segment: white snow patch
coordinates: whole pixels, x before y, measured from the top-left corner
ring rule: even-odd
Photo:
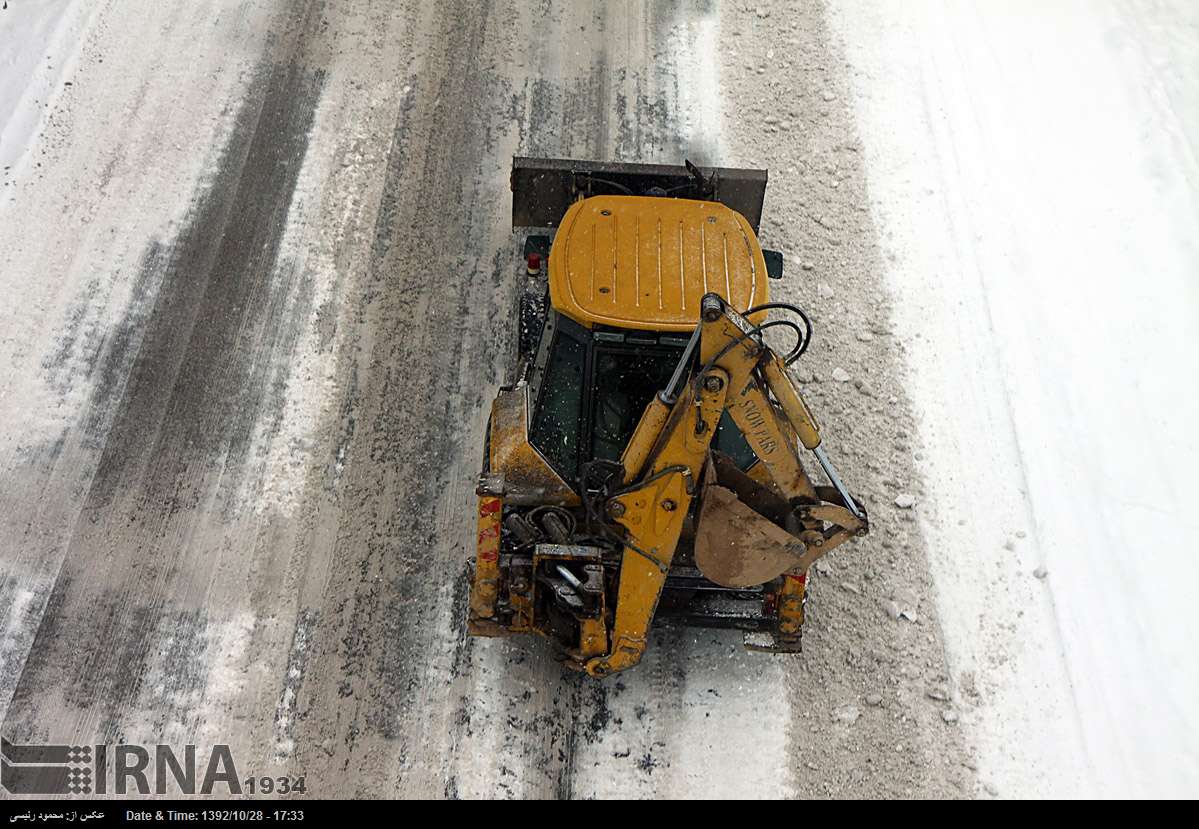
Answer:
[[[251,646],[255,639],[255,631],[260,625],[264,628],[279,624],[277,619],[260,620],[252,610],[230,608],[230,616],[210,622],[206,631],[206,656],[208,663],[205,682],[195,719],[197,726],[193,740],[200,744],[228,743],[232,737],[241,737],[228,719],[228,712],[233,709],[237,700],[244,699],[248,688],[268,683],[270,679],[267,675],[275,661],[255,654]],[[279,641],[264,632],[261,641]]]
[[[19,664],[23,661],[33,639],[39,619],[38,615],[51,589],[50,579],[41,579],[36,590],[20,585],[13,580],[10,594],[4,597],[8,600],[8,606],[4,610],[3,626],[0,630],[0,678],[7,682],[9,678],[19,675]],[[7,696],[2,701],[6,706]]]
[[[317,444],[314,435],[327,405],[333,400],[337,384],[337,359],[332,343],[322,347],[318,315],[331,298],[338,276],[339,247],[324,237],[331,229],[352,225],[352,216],[363,209],[357,199],[346,198],[333,222],[321,214],[321,194],[329,185],[334,154],[306,152],[289,209],[272,279],[279,291],[287,276],[291,286],[281,314],[301,328],[293,349],[274,356],[285,364],[286,387],[279,422],[268,416],[257,423],[252,454],[263,462],[262,477],[245,481],[247,487],[262,486],[259,494],[246,493],[241,502],[252,504],[256,515],[273,508],[290,515],[302,494],[313,449]],[[343,129],[334,100],[324,96],[318,106],[311,132],[327,136]],[[358,176],[371,167],[360,158],[344,158],[340,176]],[[308,146],[336,146],[336,141],[311,139]],[[311,287],[307,296],[299,291],[303,283]],[[340,474],[342,457],[337,460]]]
[[[10,167],[16,167],[35,141],[71,67],[76,59],[77,47],[98,4],[90,4],[75,0],[9,0],[6,9],[0,11],[0,171]]]
[[[237,109],[227,103],[244,99],[261,26],[256,17],[212,24],[225,52],[188,55],[184,45],[195,45],[195,30],[169,21],[178,14],[160,3],[159,13],[123,18],[120,26],[106,26],[105,14],[121,14],[108,3],[12,0],[0,15],[0,68],[15,67],[0,74],[0,152],[35,147],[38,151],[0,177],[13,186],[0,187],[0,286],[7,301],[0,303],[0,361],[7,369],[0,378],[0,450],[17,453],[58,440],[78,421],[94,391],[91,357],[114,341],[115,326],[127,321],[132,338],[123,350],[132,360],[145,329],[138,320],[152,309],[162,273],[155,273],[140,302],[132,304],[132,291],[150,240],[169,245],[191,207],[194,194],[212,179],[220,138],[228,134]],[[45,66],[30,64],[30,55],[52,56],[58,92],[46,96],[38,84],[48,83]],[[18,124],[27,101],[37,101],[41,120],[35,129]],[[67,95],[63,85],[70,79],[91,89],[89,94]],[[137,62],[101,62],[104,54],[133,56]],[[33,158],[54,160],[36,175],[30,166]],[[191,142],[164,142],[162,134],[188,134]],[[21,148],[10,138],[20,126]],[[0,458],[0,466],[11,464],[11,456]],[[146,76],[159,80],[145,87]],[[120,388],[108,396],[119,400]]]
[[[21,676],[24,664],[39,629],[42,613],[55,584],[51,577],[12,563],[14,552],[4,547],[3,552],[5,568],[0,574],[0,722],[4,717]]]
[[[792,715],[784,672],[789,657],[746,652],[740,631],[684,631],[665,641],[656,635],[640,665],[606,685],[610,724],[593,742],[577,741],[573,784],[575,797],[674,797],[697,792],[706,798],[778,799],[795,797],[788,739]]]

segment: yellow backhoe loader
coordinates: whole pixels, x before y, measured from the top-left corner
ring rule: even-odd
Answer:
[[[482,637],[537,633],[552,642],[564,664],[599,678],[638,664],[654,621],[742,629],[750,649],[793,653],[800,649],[807,570],[821,555],[868,530],[867,510],[846,489],[822,448],[820,430],[786,367],[805,352],[813,330],[800,308],[768,300],[768,278],[781,277],[782,256],[761,249],[757,236],[766,185],[766,171],[516,158],[512,170],[513,229],[552,229],[525,237],[527,285],[520,299],[515,381],[501,389],[492,406],[479,485],[477,548],[470,577],[469,632]],[[764,332],[772,328],[789,331],[795,345],[782,356],[767,345]],[[801,458],[810,452],[828,485],[814,483]]]

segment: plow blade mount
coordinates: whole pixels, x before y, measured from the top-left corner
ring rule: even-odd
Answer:
[[[510,184],[513,194],[512,222],[513,228],[556,228],[567,209],[577,200],[595,195],[623,195],[673,197],[719,202],[741,214],[757,233],[761,220],[767,177],[766,170],[727,168],[698,168],[693,165],[660,165],[517,157],[513,161]]]

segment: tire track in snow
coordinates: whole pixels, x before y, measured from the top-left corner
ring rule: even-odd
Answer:
[[[229,605],[205,609],[206,586],[215,580],[210,568],[239,544],[223,521],[236,511],[230,482],[245,465],[249,424],[277,403],[258,354],[286,351],[295,329],[276,324],[276,300],[289,289],[276,283],[275,257],[323,78],[292,59],[277,64],[268,57],[258,70],[211,182],[202,188],[176,238],[149,246],[138,283],[157,286],[153,291],[135,290],[127,317],[106,340],[97,368],[101,373],[84,427],[109,405],[115,408],[107,431],[89,437],[103,446],[60,570],[15,687],[5,724],[8,734],[71,740],[185,738],[195,733],[218,699],[208,672],[224,658],[199,659],[211,648],[240,657],[227,634],[243,624],[236,596],[227,597]],[[139,330],[138,339],[120,332]]]

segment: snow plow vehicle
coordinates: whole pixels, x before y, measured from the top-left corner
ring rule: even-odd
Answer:
[[[845,487],[822,447],[820,429],[787,369],[811,342],[812,327],[802,309],[768,299],[768,279],[782,277],[782,256],[760,248],[758,237],[767,171],[515,158],[512,171],[513,229],[528,233],[524,246],[527,283],[520,297],[515,380],[500,390],[491,409],[477,494],[478,532],[470,586],[468,631],[481,637],[537,633],[552,642],[564,664],[598,678],[630,668],[641,661],[652,624],[660,620],[693,626],[741,629],[748,648],[773,652],[799,652],[808,570],[817,559],[868,530],[867,510]],[[787,330],[795,342],[784,355],[770,348],[764,335],[769,329]],[[816,483],[807,470],[818,466],[826,483]]]

